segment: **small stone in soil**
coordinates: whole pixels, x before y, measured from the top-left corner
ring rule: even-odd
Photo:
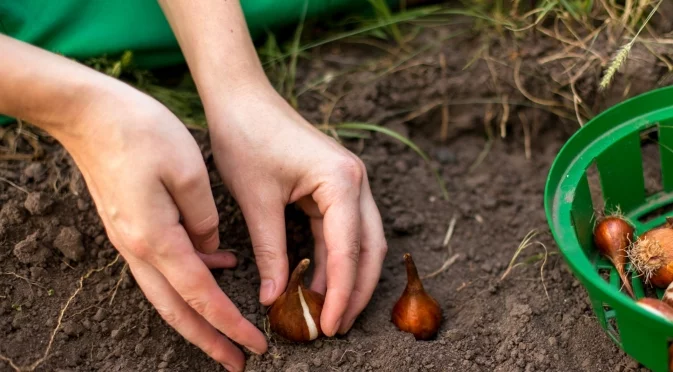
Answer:
[[[322,365],[322,360],[320,358],[316,357],[317,358],[313,358],[312,362],[314,366],[319,367]]]
[[[95,321],[99,322],[103,321],[106,317],[107,315],[105,310],[101,308],[99,308],[96,313],[93,317],[92,319]]]
[[[168,350],[162,355],[161,360],[165,361],[166,362],[170,362],[175,358],[176,354],[175,355],[175,350],[171,348],[171,349]]]
[[[43,193],[39,192],[33,192],[28,195],[24,203],[24,208],[33,215],[37,216],[45,214],[53,204],[53,200],[48,196]]]
[[[104,234],[101,234],[95,237],[94,243],[99,246],[103,246],[102,245],[105,241],[106,237]]]
[[[557,339],[554,337],[549,337],[548,342],[549,345],[553,347],[555,347],[557,344]]]
[[[80,335],[83,331],[82,326],[76,323],[70,321],[63,323],[63,332],[70,337],[76,337]]]
[[[135,347],[135,354],[138,356],[142,356],[145,350],[145,346],[141,343],[138,343]]]
[[[83,212],[88,210],[89,209],[89,205],[88,204],[84,199],[80,198],[77,201],[77,208],[78,210]]]
[[[111,338],[118,341],[119,340],[121,339],[123,335],[121,329],[116,329],[111,332]]]
[[[82,242],[82,234],[78,230],[73,227],[63,227],[54,241],[53,245],[60,251],[62,252],[65,257],[74,261],[80,261],[84,257],[85,251]]]

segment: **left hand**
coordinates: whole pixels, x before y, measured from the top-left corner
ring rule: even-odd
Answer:
[[[224,181],[242,209],[250,234],[261,278],[260,301],[265,305],[271,305],[286,288],[289,272],[286,244],[284,209],[287,204],[296,202],[310,218],[312,231],[315,238],[315,273],[310,288],[327,295],[320,321],[323,332],[328,336],[347,332],[369,301],[378,282],[387,247],[379,212],[372,196],[364,165],[360,159],[310,124],[278,95],[269,84],[262,83],[243,86],[226,100],[212,104],[207,112],[215,161]]]

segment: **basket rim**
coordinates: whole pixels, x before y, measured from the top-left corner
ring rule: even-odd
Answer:
[[[572,195],[579,183],[574,184],[573,189],[561,189],[573,172],[577,170],[578,163],[586,163],[585,153],[592,143],[602,136],[609,136],[619,129],[632,132],[646,126],[648,121],[645,117],[649,117],[664,109],[673,119],[673,100],[665,100],[660,97],[673,97],[673,85],[644,93],[613,106],[596,116],[575,132],[560,149],[548,173],[544,193],[544,205],[547,222],[560,252],[574,273],[586,289],[588,285],[601,292],[604,297],[608,298],[612,307],[636,313],[651,320],[652,327],[657,327],[673,335],[673,324],[643,308],[627,295],[615,289],[599,275],[582,249],[574,229],[570,231],[566,228],[572,224],[568,199],[562,200],[563,194]],[[577,150],[579,145],[582,149],[578,154]],[[612,121],[613,117],[617,120],[617,124]],[[653,109],[648,107],[648,106],[658,106]]]

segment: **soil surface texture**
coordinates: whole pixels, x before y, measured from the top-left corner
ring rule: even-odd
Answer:
[[[550,235],[543,207],[543,191],[547,173],[562,143],[579,127],[571,110],[567,119],[561,119],[546,106],[516,104],[527,100],[517,86],[542,99],[551,97],[545,77],[563,69],[563,61],[540,67],[538,59],[555,51],[540,37],[532,48],[518,50],[506,42],[495,41],[489,52],[508,63],[489,66],[486,58],[467,66],[483,44],[477,38],[452,38],[429,53],[422,53],[412,62],[391,66],[386,72],[360,70],[334,79],[325,91],[308,90],[298,96],[298,110],[314,123],[366,122],[377,123],[411,138],[426,153],[446,184],[449,201],[445,200],[429,166],[410,148],[380,133],[372,133],[365,139],[343,139],[345,145],[365,161],[372,189],[383,218],[389,249],[378,288],[370,303],[347,335],[300,345],[288,343],[271,334],[269,352],[261,356],[248,355],[247,371],[638,371],[642,368],[611,342],[594,317],[585,290],[570,273]],[[37,371],[214,371],[222,368],[168,327],[144,297],[108,239],[83,180],[66,151],[57,142],[32,127],[22,128],[40,134],[38,159],[3,161],[0,168],[0,353],[22,367],[43,359]],[[214,194],[221,219],[220,229],[223,246],[236,251],[240,262],[235,269],[212,271],[219,284],[247,318],[264,330],[266,309],[258,303],[259,279],[242,213],[217,176],[206,132],[193,130],[210,171]],[[403,253],[412,253],[421,276],[436,271],[449,256],[459,256],[448,269],[424,281],[425,288],[440,304],[445,314],[438,337],[430,341],[418,341],[394,328],[390,312],[406,284]],[[601,68],[577,82],[577,89],[595,113],[625,98],[656,87],[664,71],[655,58],[636,45],[633,60],[618,76],[613,89],[599,96],[595,89]],[[299,63],[297,87],[309,86],[315,79],[386,58],[384,50],[338,43],[310,51],[310,62]],[[312,239],[306,218],[291,206],[287,210],[289,254],[292,266],[312,252]],[[522,253],[517,262],[529,261],[514,268],[504,280],[500,280],[522,238],[535,229],[546,250],[535,244]],[[442,135],[443,108],[430,103],[447,98],[448,126]],[[17,135],[17,152],[32,152],[31,142]],[[451,219],[457,221],[448,248],[443,244]],[[0,361],[0,372],[14,371],[7,362]],[[493,99],[508,96],[507,110]],[[606,45],[603,54],[607,58],[615,45]],[[447,36],[452,30],[447,26],[436,31]],[[508,58],[514,49],[521,64]],[[16,134],[17,125],[7,128]]]

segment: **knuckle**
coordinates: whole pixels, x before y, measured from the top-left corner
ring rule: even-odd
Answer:
[[[203,343],[200,347],[203,351],[213,359],[217,361],[222,362],[227,359],[226,348],[222,341],[222,337],[216,337]]]
[[[217,229],[219,225],[219,216],[216,214],[209,214],[206,218],[192,226],[190,229],[191,234],[199,238],[207,238],[211,236]]]
[[[362,174],[363,178],[366,177],[367,173],[367,169],[366,165],[360,158],[356,156],[355,158],[358,165],[362,171]]]
[[[199,296],[190,296],[185,298],[185,302],[193,309],[203,317],[209,320],[210,316],[211,308],[206,298]]]
[[[192,190],[198,187],[203,181],[207,180],[207,178],[204,178],[205,175],[199,167],[185,167],[181,169],[174,179],[175,187],[179,190]]]
[[[257,244],[253,244],[253,248],[255,256],[257,262],[263,264],[273,262],[279,259],[280,257],[277,247],[267,243],[259,243]]]
[[[352,157],[347,157],[341,160],[338,165],[338,169],[339,173],[346,179],[355,187],[360,188],[364,175],[364,171],[360,163],[359,159],[354,156]]]
[[[180,328],[181,317],[178,316],[176,312],[166,307],[162,306],[155,306],[156,311],[165,322],[171,326],[176,329]]]
[[[355,266],[357,266],[359,259],[359,247],[357,244],[353,244],[355,245],[350,246],[346,249],[339,252],[338,253],[339,256],[344,258],[349,261]]]
[[[139,258],[144,260],[150,257],[151,245],[148,238],[144,232],[139,230],[134,229],[128,232],[124,238],[126,248],[134,255]]]
[[[227,330],[226,335],[232,340],[239,342],[243,339],[243,334],[241,331],[244,327],[247,321],[242,315],[239,314],[235,315],[231,315],[230,324],[229,330]]]

